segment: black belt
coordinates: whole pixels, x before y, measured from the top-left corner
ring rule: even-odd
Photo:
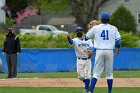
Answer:
[[[90,58],[79,58],[77,59],[87,60]]]

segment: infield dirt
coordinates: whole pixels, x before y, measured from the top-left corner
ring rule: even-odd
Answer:
[[[76,78],[18,78],[14,79],[0,79],[0,86],[10,86],[25,87],[83,87],[83,82]],[[140,87],[140,78],[114,78],[114,79],[113,87]],[[106,79],[104,78],[100,78],[102,79],[98,80],[97,85],[97,87],[107,87]]]

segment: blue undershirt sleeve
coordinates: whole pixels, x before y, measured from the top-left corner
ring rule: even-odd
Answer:
[[[68,41],[71,46],[73,44],[73,40],[70,38],[68,38]]]
[[[93,53],[95,49],[94,47],[90,47],[90,49]]]
[[[121,47],[121,43],[120,40],[116,40],[116,44],[117,48],[120,48]]]

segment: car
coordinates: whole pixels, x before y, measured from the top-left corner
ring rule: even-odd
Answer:
[[[25,35],[26,34],[39,35],[48,35],[52,34],[53,36],[57,36],[61,34],[69,35],[68,34],[68,32],[67,31],[63,31],[58,29],[54,26],[50,25],[36,25],[38,26],[34,29],[20,29],[20,34]]]

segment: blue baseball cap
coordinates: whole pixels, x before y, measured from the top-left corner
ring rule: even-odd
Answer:
[[[76,27],[75,31],[83,31],[84,29],[83,28],[79,26],[80,27]]]
[[[101,15],[101,19],[109,19],[110,17],[110,16],[109,12],[102,12]]]

